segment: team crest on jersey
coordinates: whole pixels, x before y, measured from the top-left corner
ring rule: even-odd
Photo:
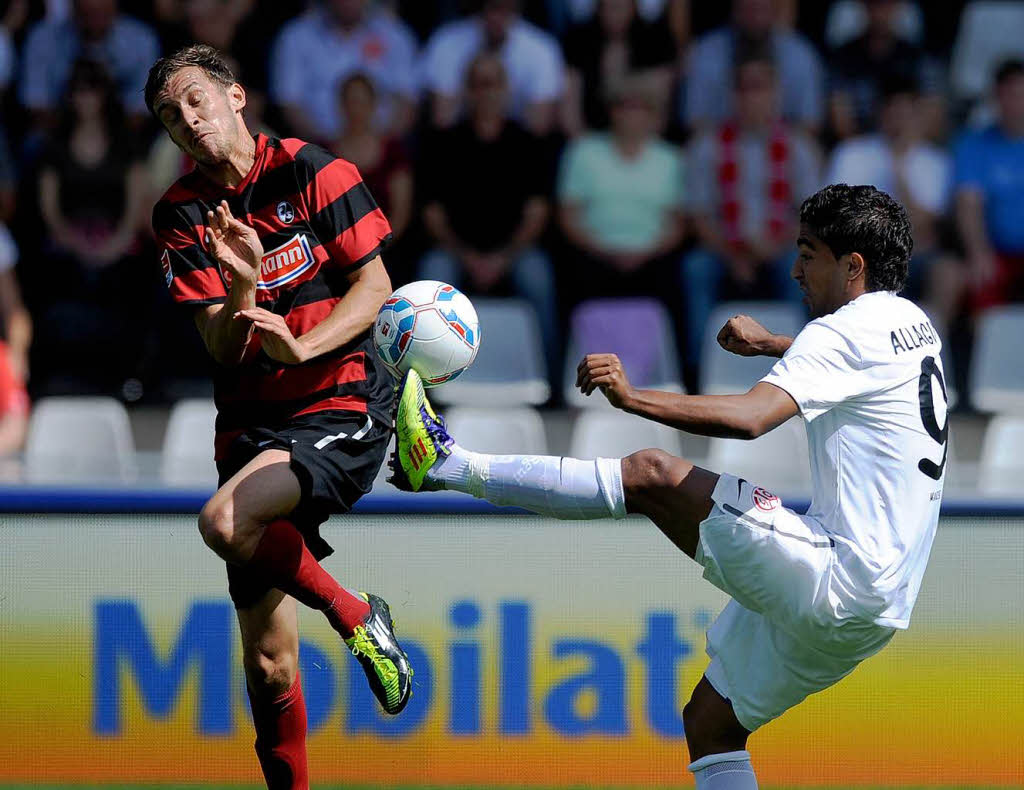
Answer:
[[[779,506],[780,502],[779,497],[760,487],[755,487],[752,493],[752,497],[755,505],[760,511],[769,512],[774,510]]]
[[[160,259],[162,269],[167,286],[170,287],[173,280],[173,275],[169,258],[169,250],[165,248]]]
[[[256,285],[258,289],[267,290],[283,286],[295,280],[312,267],[315,262],[307,237],[303,234],[297,234],[286,243],[264,254],[261,263],[259,280]],[[231,283],[231,275],[229,271],[221,270],[228,287]]]
[[[280,221],[285,224],[291,224],[295,218],[295,211],[293,206],[287,201],[280,201],[276,207],[276,212]]]

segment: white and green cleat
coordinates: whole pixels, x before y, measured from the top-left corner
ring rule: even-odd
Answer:
[[[420,376],[413,370],[409,370],[402,379],[398,391],[395,421],[396,450],[389,462],[394,476],[390,480],[400,490],[417,491],[439,490],[443,486],[429,478],[428,473],[440,461],[449,456],[453,438],[447,434],[443,418],[435,413],[426,397]]]

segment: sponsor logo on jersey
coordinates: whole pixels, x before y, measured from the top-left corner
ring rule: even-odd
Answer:
[[[290,224],[294,221],[295,215],[294,207],[288,201],[282,201],[277,204],[276,209],[277,216],[282,223],[286,224]]]
[[[779,506],[780,502],[779,497],[760,487],[756,487],[751,494],[755,505],[759,510],[767,512],[773,511]]]
[[[304,234],[297,234],[285,244],[265,253],[262,259],[258,284],[257,289],[267,290],[280,287],[293,281],[313,266],[315,262],[308,240]],[[222,270],[227,286],[231,284],[231,271]]]
[[[160,259],[161,265],[167,286],[170,287],[173,280],[173,275],[169,258],[169,250],[165,248]]]

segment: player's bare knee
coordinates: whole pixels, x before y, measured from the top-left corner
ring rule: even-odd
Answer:
[[[243,661],[248,685],[256,695],[262,698],[276,698],[288,691],[294,683],[298,670],[297,656],[288,651],[268,651],[255,647],[244,649]]]
[[[652,448],[639,451],[623,459],[622,464],[623,487],[627,495],[640,493],[672,486],[676,475],[674,467],[678,460],[667,452],[657,449]]]
[[[231,503],[214,497],[209,500],[200,511],[198,522],[199,530],[206,544],[221,557],[229,559],[232,552],[232,548],[236,535],[233,509]]]

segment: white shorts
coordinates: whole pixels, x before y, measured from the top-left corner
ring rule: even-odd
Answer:
[[[712,625],[707,634],[707,652],[711,660],[705,676],[718,693],[731,701],[737,720],[751,732],[800,702],[808,695],[831,686],[853,670],[861,660],[881,650],[896,630],[858,617],[843,608],[832,577],[838,561],[832,539],[819,522],[783,507],[778,497],[735,476],[722,473],[712,495],[714,505],[708,517],[700,524],[696,559],[704,568],[704,577],[733,598]]]

